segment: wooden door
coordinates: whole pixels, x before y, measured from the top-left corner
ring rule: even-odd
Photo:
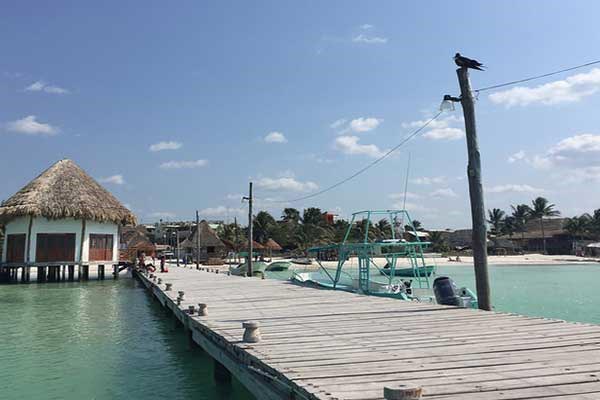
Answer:
[[[75,233],[57,233],[59,234],[37,233],[36,248],[36,262],[49,262],[64,261],[75,262]]]
[[[113,259],[113,235],[107,234],[89,234],[89,261],[109,261]]]
[[[21,263],[25,261],[25,250],[26,234],[8,234],[6,238],[7,243],[6,263]]]

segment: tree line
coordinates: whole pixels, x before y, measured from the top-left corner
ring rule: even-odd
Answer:
[[[276,220],[268,211],[260,211],[254,216],[253,225],[253,240],[263,244],[271,238],[281,245],[285,249],[303,252],[312,246],[339,243],[343,241],[349,226],[349,221],[340,218],[331,223],[326,220],[325,215],[320,208],[312,207],[305,209],[301,212],[294,208],[285,208],[280,218]],[[369,240],[378,240],[391,238],[392,226],[389,220],[385,219],[370,223],[367,229],[367,219],[355,221],[355,227],[351,231],[348,240],[353,241],[362,241],[366,234]],[[236,223],[222,224],[217,232],[219,237],[233,243],[237,249],[243,249],[247,243],[247,227],[242,227]],[[422,224],[417,220],[412,220],[414,229],[423,230]],[[412,231],[413,226],[406,226],[405,229]]]

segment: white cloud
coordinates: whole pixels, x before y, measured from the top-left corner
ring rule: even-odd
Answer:
[[[228,194],[224,197],[228,200],[236,200],[241,201],[241,200],[244,195],[242,194]]]
[[[152,218],[169,219],[176,217],[176,214],[172,212],[169,212],[162,211],[158,212],[153,212],[147,215]]]
[[[565,138],[549,148],[545,153],[531,156],[524,155],[518,161],[522,161],[537,169],[551,171],[555,173],[554,179],[559,182],[564,183],[600,182],[600,135],[584,133]]]
[[[424,137],[431,140],[445,140],[447,141],[458,140],[465,136],[462,128],[455,127],[451,125],[463,123],[462,117],[457,117],[453,115],[450,115],[446,117],[434,120],[429,123],[423,136]],[[427,123],[427,120],[418,120],[402,124],[402,127],[406,129],[414,129],[419,128]]]
[[[50,85],[42,81],[36,81],[24,89],[26,91],[30,91],[34,92],[43,91],[47,93],[56,94],[68,94],[69,92],[68,90],[54,85]]]
[[[225,217],[231,215],[243,215],[246,211],[242,208],[233,208],[222,206],[216,207],[210,207],[199,211],[199,214],[203,216],[216,217]]]
[[[422,177],[411,179],[410,182],[419,185],[424,185],[441,184],[445,183],[447,179],[445,176],[439,176],[435,177]]]
[[[541,193],[545,190],[538,188],[536,188],[526,184],[505,184],[503,185],[498,185],[486,188],[486,192],[491,193],[506,193],[510,192],[519,193]]]
[[[264,137],[264,141],[268,143],[286,143],[287,141],[286,137],[282,133],[273,131],[275,132],[271,132]]]
[[[437,209],[428,207],[420,203],[407,202],[406,204],[401,203],[403,202],[400,202],[393,204],[392,208],[397,209],[403,209],[403,208],[411,212],[431,213],[435,213],[438,211]]]
[[[371,36],[364,34],[361,33],[353,38],[352,41],[356,43],[373,44],[383,44],[387,43],[388,39],[388,38],[376,36]]]
[[[345,154],[352,155],[366,155],[373,158],[377,158],[382,156],[387,152],[378,148],[380,147],[373,144],[359,144],[360,137],[354,136],[340,136],[336,138],[334,144],[334,148],[340,151]]]
[[[342,118],[343,119],[339,119],[330,124],[330,127],[333,129],[337,129],[341,127],[345,124],[347,120]]]
[[[151,145],[150,144],[149,150],[152,152],[156,152],[166,150],[176,150],[181,148],[182,147],[182,143],[175,141],[160,141],[162,142],[155,143]]]
[[[208,164],[208,160],[199,159],[201,160],[185,161],[170,161],[160,164],[160,168],[165,169],[186,169],[203,167]]]
[[[349,128],[353,131],[359,133],[370,131],[377,128],[383,121],[383,119],[373,118],[375,117],[369,117],[365,118],[361,116],[360,118],[354,119],[349,123]]]
[[[109,176],[108,177],[100,178],[99,181],[101,183],[108,183],[112,184],[121,185],[125,184],[125,181],[123,175],[119,174],[115,175]]]
[[[519,161],[525,159],[526,155],[526,153],[522,150],[519,151],[509,156],[508,161],[510,163],[514,163],[517,161]]]
[[[35,119],[38,118],[32,114],[21,119],[10,122],[6,124],[6,129],[12,132],[29,135],[44,135],[49,136],[56,135],[59,131],[59,129],[48,124],[39,122]]]
[[[435,190],[430,193],[430,196],[434,197],[447,198],[454,198],[459,196],[450,188],[441,188]]]
[[[534,87],[524,87],[520,86],[504,91],[493,93],[489,95],[489,99],[494,103],[499,104],[504,104],[507,108],[515,106],[526,106],[532,104],[536,104],[551,105],[563,103],[577,102],[585,97],[595,94],[600,88],[600,69],[595,68],[587,72],[570,76],[565,79],[551,82]]]
[[[368,30],[374,28],[374,26],[370,24],[364,24],[359,27],[364,30]]]
[[[315,183],[310,181],[302,182],[297,180],[293,177],[289,176],[282,177],[276,178],[271,178],[267,177],[259,178],[256,182],[256,187],[267,190],[282,190],[298,192],[302,192],[313,191],[318,189],[318,185]]]
[[[418,194],[410,192],[406,192],[406,194],[402,192],[398,192],[400,193],[392,193],[387,196],[391,199],[398,200],[402,200],[405,198],[411,200],[420,199],[422,196]]]
[[[464,130],[457,128],[453,128],[447,127],[449,128],[442,128],[434,129],[430,130],[423,134],[423,137],[434,140],[448,140],[448,141],[461,139],[464,135]]]

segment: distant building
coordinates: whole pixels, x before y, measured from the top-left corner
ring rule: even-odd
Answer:
[[[545,218],[543,221],[544,235],[542,235],[542,229],[539,219],[530,220],[526,223],[524,232],[516,232],[510,237],[505,235],[501,238],[512,240],[519,247],[530,252],[543,252],[544,246],[544,236],[546,239],[546,250],[548,254],[573,254],[574,241],[572,235],[564,228],[569,218]],[[584,234],[582,240],[587,237]]]
[[[143,253],[147,256],[156,257],[156,246],[150,241],[146,235],[146,230],[144,226],[128,226],[121,228],[120,237],[120,248],[119,257],[120,261],[133,261]]]
[[[54,164],[3,203],[0,207],[0,221],[5,227],[5,239],[2,250],[2,263],[58,265],[62,263],[118,263],[119,235],[119,226],[136,223],[135,216],[105,189],[71,160],[65,159]]]
[[[226,246],[220,239],[214,230],[212,229],[207,221],[204,220],[199,223],[200,229],[199,241],[198,242],[198,232],[195,225],[192,228],[190,235],[178,245],[182,254],[195,260],[205,261],[211,258],[224,258],[226,254]],[[199,252],[198,249],[198,243],[199,245]]]

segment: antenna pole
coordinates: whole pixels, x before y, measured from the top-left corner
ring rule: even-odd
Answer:
[[[461,101],[465,122],[466,137],[468,152],[468,167],[467,171],[469,186],[472,220],[472,244],[477,293],[479,308],[488,311],[492,310],[487,260],[487,233],[483,192],[480,156],[476,128],[475,110],[472,92],[470,85],[468,67],[458,68],[457,73],[461,91]]]

